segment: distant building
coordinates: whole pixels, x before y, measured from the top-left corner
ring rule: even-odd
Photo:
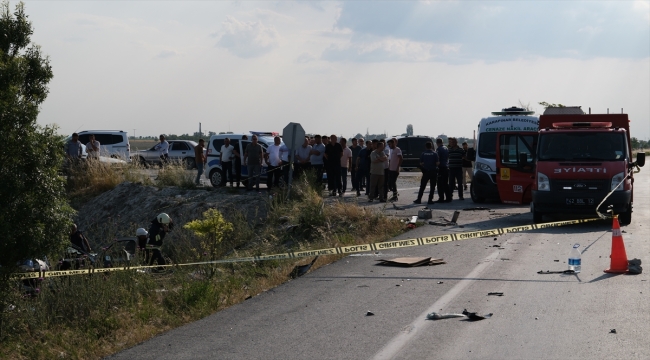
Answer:
[[[408,124],[406,128],[406,135],[409,136],[413,136],[413,125],[409,124]]]

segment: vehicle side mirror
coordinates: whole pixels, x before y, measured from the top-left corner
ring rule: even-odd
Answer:
[[[528,163],[527,158],[527,154],[525,153],[521,153],[519,154],[519,158],[518,165],[521,167],[526,166]]]
[[[639,167],[643,167],[645,164],[645,152],[640,152],[637,154],[637,158],[636,163]]]

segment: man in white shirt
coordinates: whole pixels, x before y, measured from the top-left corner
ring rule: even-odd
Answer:
[[[385,139],[381,139],[380,142],[384,145],[383,152],[386,157],[386,161],[385,159],[383,163],[384,167],[384,177],[383,198],[387,199],[389,180],[389,172],[390,152],[390,148],[387,143]]]
[[[339,196],[343,196],[346,191],[347,187],[347,173],[351,171],[352,167],[351,161],[352,153],[351,149],[347,147],[347,141],[344,137],[340,139],[340,144],[343,150],[342,158],[340,159],[341,173],[342,191]]]
[[[268,146],[266,155],[267,169],[267,187],[269,190],[274,186],[279,186],[279,180],[283,170],[279,167],[282,165],[282,161],[280,155],[281,140],[279,136],[274,137],[274,144]]]
[[[233,150],[234,152],[234,146],[230,144],[230,139],[225,137],[224,141],[224,145],[221,146],[220,153],[220,161],[225,178],[225,182],[230,182],[231,187],[233,187],[233,183],[234,177],[232,171],[232,160],[234,155]]]
[[[159,144],[156,145],[154,149],[158,151],[161,161],[161,167],[163,167],[169,160],[169,143],[165,140],[165,136],[161,134],[159,138],[160,140]]]
[[[88,155],[88,158],[93,159],[99,159],[100,153],[100,145],[99,141],[95,140],[95,135],[90,133],[89,137],[89,141],[86,146],[87,151]]]
[[[282,174],[283,180],[285,184],[288,184],[288,179],[290,167],[289,157],[290,153],[290,151],[287,145],[283,143],[280,147],[279,151],[281,162],[282,170]]]
[[[397,139],[392,137],[388,142],[390,149],[389,172],[388,186],[388,190],[393,192],[392,199],[397,200],[398,196],[396,182],[399,175],[401,165],[403,160],[403,156],[401,150],[397,145]]]

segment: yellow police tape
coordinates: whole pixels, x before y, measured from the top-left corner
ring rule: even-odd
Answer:
[[[601,220],[600,218],[584,219],[553,222],[520,226],[446,234],[426,237],[347,246],[291,252],[276,254],[247,257],[177,264],[142,266],[131,266],[107,268],[92,268],[80,270],[67,270],[45,271],[20,274],[16,274],[16,278],[21,279],[56,277],[89,274],[108,273],[110,272],[154,268],[189,266],[271,260],[278,260],[325,255],[347,254],[427,245],[508,234],[540,229],[559,227]]]

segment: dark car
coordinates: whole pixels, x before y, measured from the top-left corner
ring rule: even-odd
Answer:
[[[431,138],[427,136],[406,136],[397,138],[397,147],[401,148],[403,159],[401,168],[408,171],[420,168],[420,158],[421,154],[425,149],[425,145],[428,141],[435,145],[435,141]]]

